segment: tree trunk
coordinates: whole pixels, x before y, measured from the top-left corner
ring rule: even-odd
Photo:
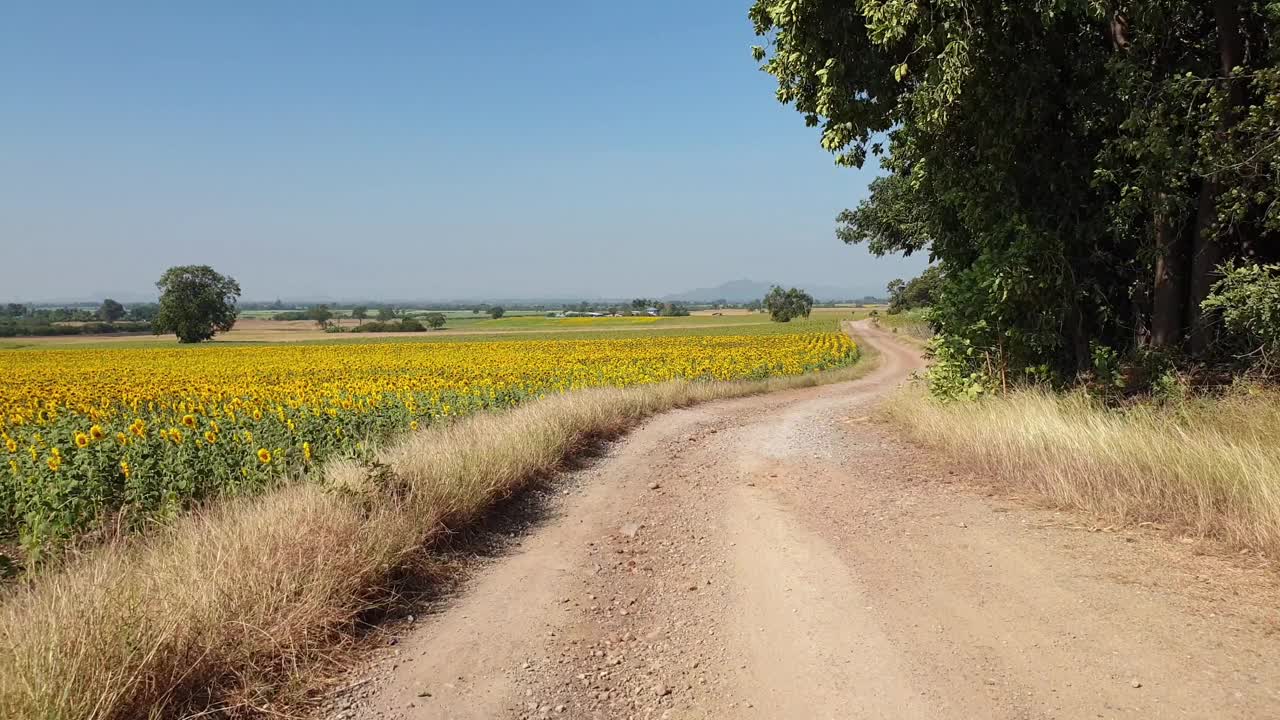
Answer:
[[[1187,263],[1188,248],[1185,233],[1171,222],[1167,215],[1161,214],[1155,220],[1155,240],[1157,255],[1152,295],[1152,309],[1150,345],[1154,348],[1177,348],[1181,343],[1185,320],[1184,305],[1188,290]]]
[[[1208,295],[1215,280],[1216,269],[1226,255],[1222,239],[1212,228],[1217,216],[1216,201],[1219,189],[1216,179],[1210,176],[1204,178],[1199,197],[1193,247],[1193,261],[1189,303],[1191,351],[1194,355],[1203,356],[1212,342],[1213,334],[1207,317],[1201,310],[1201,304]],[[1228,107],[1221,121],[1220,129],[1224,135],[1233,127],[1237,119],[1237,108],[1243,103],[1243,85],[1234,79],[1234,68],[1243,62],[1244,42],[1240,27],[1241,17],[1237,0],[1214,0],[1214,14],[1218,35],[1220,74],[1228,93]]]

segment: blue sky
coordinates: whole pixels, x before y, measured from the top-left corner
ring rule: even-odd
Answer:
[[[837,169],[799,115],[775,102],[772,82],[751,61],[747,0],[620,2],[377,2],[75,3],[7,2],[0,38],[0,299],[96,296],[100,292],[149,293],[155,278],[171,264],[208,263],[240,280],[246,297],[421,298],[663,294],[740,278],[878,289],[890,278],[918,273],[924,260],[875,260],[833,238],[833,215],[862,198],[875,170]]]

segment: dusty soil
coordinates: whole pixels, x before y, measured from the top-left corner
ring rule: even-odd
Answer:
[[[880,399],[920,366],[919,357],[882,331],[863,326],[863,339],[881,350],[881,367],[861,381],[705,405],[660,416],[608,449],[604,457],[535,494],[540,520],[508,540],[505,552],[475,561],[477,569],[458,594],[429,614],[393,627],[386,643],[324,707],[323,716],[364,720],[508,718],[1280,718],[1280,616],[1271,572],[1205,554],[1152,530],[1092,528],[1086,519],[1039,508],[929,452],[905,444],[869,417]]]

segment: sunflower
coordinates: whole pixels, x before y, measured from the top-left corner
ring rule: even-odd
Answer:
[[[123,446],[128,444],[129,440],[127,435],[122,432],[116,432],[115,438],[119,445]]]
[[[74,437],[74,443],[77,448],[85,448],[90,444],[90,440],[89,436],[81,432],[77,432]]]
[[[195,428],[196,424],[196,418],[190,414],[185,414],[181,420],[182,424],[189,428]]]
[[[173,428],[168,432],[168,436],[171,441],[176,445],[180,445],[183,441],[184,436],[180,430]]]
[[[257,456],[259,460],[262,464],[268,464],[271,462],[272,458],[271,452],[264,448],[260,448],[257,452]]]
[[[145,423],[140,419],[135,419],[130,425],[128,429],[135,436],[139,438],[145,438],[146,432]]]
[[[47,464],[51,471],[57,472],[61,465],[62,460],[61,460],[60,456],[55,455],[51,455],[47,460]]]
[[[312,448],[310,442],[303,442],[302,447],[304,461],[309,462],[312,460]]]
[[[419,428],[419,424],[417,420],[413,420],[410,424],[410,431],[417,431]]]
[[[216,433],[212,430],[209,430],[204,433],[204,438],[207,443],[211,445],[216,444],[218,437]]]
[[[97,441],[103,439],[105,436],[105,432],[100,425],[95,424],[90,428],[89,435],[92,440]]]
[[[127,461],[122,459],[119,464],[120,469],[125,479],[129,479],[131,475],[131,469],[129,464]]]
[[[16,441],[11,437],[7,437],[5,443],[7,451],[11,454],[16,453],[18,449],[18,445]]]

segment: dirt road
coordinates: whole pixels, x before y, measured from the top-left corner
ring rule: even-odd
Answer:
[[[1280,718],[1280,622],[1269,574],[1204,555],[1153,530],[1090,531],[1087,519],[1040,509],[949,468],[944,459],[904,444],[869,417],[881,397],[921,364],[917,356],[878,331],[864,327],[864,339],[881,350],[881,367],[861,381],[711,404],[658,417],[541,496],[546,516],[488,562],[441,611],[400,627],[392,646],[351,677],[359,685],[328,708],[329,716],[361,719],[600,718]]]

